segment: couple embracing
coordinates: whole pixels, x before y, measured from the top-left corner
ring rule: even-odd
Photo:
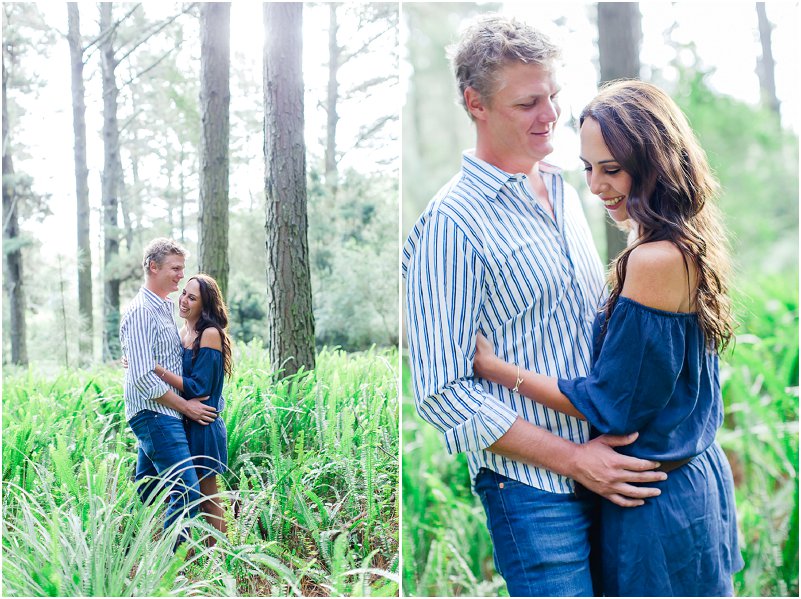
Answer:
[[[617,223],[629,231],[629,245],[612,263],[605,290],[602,268],[576,193],[544,158],[553,151],[552,136],[558,116],[557,48],[535,28],[492,14],[475,20],[463,33],[452,55],[461,100],[476,128],[476,148],[463,154],[461,170],[436,196],[418,220],[404,247],[409,352],[418,414],[442,432],[448,452],[466,452],[473,486],[485,509],[497,567],[512,596],[717,596],[733,594],[731,575],[744,565],[738,549],[732,473],[715,435],[724,419],[717,358],[732,336],[725,239],[714,202],[718,187],[687,119],[669,96],[652,84],[625,80],[605,86],[580,115],[581,158],[589,187]]]
[[[173,240],[158,237],[145,248],[143,263],[145,282],[127,309],[120,326],[120,340],[127,365],[124,383],[125,416],[139,443],[135,480],[139,482],[140,497],[147,503],[164,484],[170,487],[165,529],[186,512],[192,517],[201,509],[209,523],[222,533],[227,530],[218,496],[217,475],[224,473],[227,465],[227,439],[224,421],[218,416],[225,406],[222,392],[224,377],[232,372],[231,344],[226,331],[228,323],[227,310],[220,290],[214,279],[204,274],[197,274],[188,280],[178,299],[180,316],[185,320],[180,332],[174,322],[173,303],[168,296],[177,291],[184,276],[186,250]]]

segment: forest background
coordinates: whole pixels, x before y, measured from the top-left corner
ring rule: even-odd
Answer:
[[[798,595],[798,178],[799,84],[798,69],[798,2],[723,2],[571,3],[541,2],[529,4],[505,3],[405,4],[401,25],[403,108],[402,230],[407,233],[434,193],[459,170],[462,149],[474,147],[474,128],[458,102],[444,48],[457,38],[460,24],[473,14],[495,10],[527,20],[553,37],[563,51],[564,64],[559,70],[561,116],[555,135],[555,152],[547,159],[563,168],[566,179],[579,191],[601,258],[615,255],[622,242],[599,203],[588,191],[578,157],[577,120],[582,107],[596,94],[598,81],[637,76],[665,88],[686,113],[722,185],[720,204],[730,236],[735,272],[732,289],[739,324],[734,349],[723,356],[721,380],[727,417],[719,437],[735,473],[740,543],[747,567],[735,577],[735,594],[750,596]],[[404,359],[403,440],[403,589],[410,596],[462,595],[487,597],[506,590],[495,569],[482,506],[471,493],[465,455],[446,457],[442,436],[417,416],[411,394],[408,367]]]
[[[3,3],[3,19],[3,594],[7,596],[316,595],[395,595],[399,588],[398,247],[398,179],[399,175],[398,4],[193,3]],[[190,520],[194,539],[172,553],[178,526],[163,534],[161,502],[142,507],[132,481],[136,443],[123,415],[118,319],[143,282],[142,248],[156,236],[171,236],[188,247],[186,278],[203,268],[220,281],[229,309],[235,371],[224,387],[229,464],[221,486],[229,532],[220,536],[200,518]],[[85,145],[79,142],[76,105],[75,79],[82,81],[85,106]],[[275,348],[290,340],[308,350],[288,367]],[[83,188],[78,148],[83,150],[88,177]]]

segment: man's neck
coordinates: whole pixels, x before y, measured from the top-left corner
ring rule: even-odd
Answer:
[[[145,282],[144,287],[158,296],[163,300],[167,300],[169,295],[170,291],[166,291],[154,285],[152,281],[148,279]]]
[[[511,174],[525,174],[529,176],[533,176],[537,174],[539,169],[539,163],[509,159],[499,156],[488,148],[482,147],[480,143],[476,145],[475,153],[475,157],[504,171]]]

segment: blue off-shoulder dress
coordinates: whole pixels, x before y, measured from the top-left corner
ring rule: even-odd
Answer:
[[[188,399],[197,397],[210,396],[203,403],[212,406],[221,414],[225,406],[225,401],[222,395],[224,373],[222,352],[213,348],[201,347],[194,361],[192,348],[183,348],[183,396]],[[184,424],[190,450],[199,478],[209,474],[223,474],[226,470],[228,459],[226,427],[222,418],[218,417],[210,425],[203,425],[186,418]]]
[[[727,596],[733,594],[731,575],[744,566],[738,547],[733,478],[729,463],[714,437],[723,420],[717,353],[707,351],[696,314],[665,312],[620,296],[603,335],[601,315],[595,320],[593,367],[589,377],[559,381],[559,388],[592,425],[594,434],[624,434],[639,431],[636,442],[617,449],[623,454],[664,462],[693,458],[689,463],[669,472],[667,480],[646,485],[661,488],[661,496],[647,499],[644,506],[624,509],[607,500],[600,500],[599,534],[592,547],[600,563],[601,592],[608,596]]]

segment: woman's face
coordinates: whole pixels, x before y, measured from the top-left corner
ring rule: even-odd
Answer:
[[[179,312],[181,317],[187,320],[196,321],[199,317],[203,308],[200,292],[200,285],[196,279],[190,279],[185,286],[181,294],[179,301]]]
[[[584,163],[587,183],[592,193],[599,197],[613,220],[617,222],[625,222],[628,218],[626,207],[632,183],[632,177],[622,169],[609,150],[603,138],[600,126],[597,121],[591,118],[586,118],[580,129],[581,154],[580,158]]]

